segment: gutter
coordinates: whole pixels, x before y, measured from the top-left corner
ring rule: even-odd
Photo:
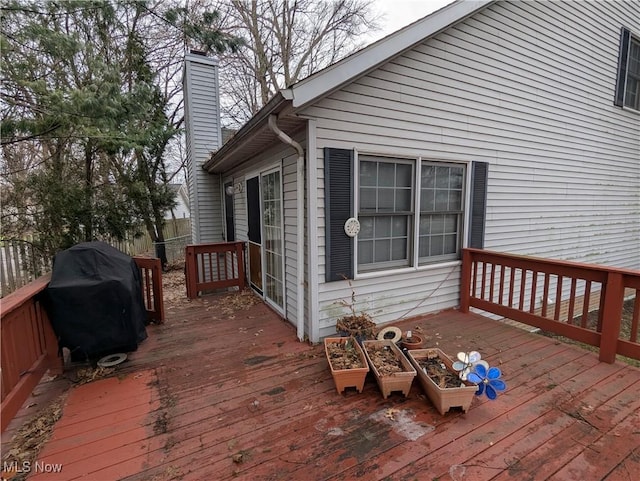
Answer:
[[[243,143],[245,138],[251,135],[254,131],[260,127],[267,117],[275,113],[276,110],[282,107],[292,97],[286,92],[280,91],[258,112],[230,139],[218,150],[212,154],[210,158],[203,164],[202,168],[210,172],[215,171],[224,160],[226,155],[234,150]]]
[[[280,129],[277,125],[277,114],[270,114],[268,120],[268,125],[272,132],[277,135],[282,142],[289,145],[295,149],[297,153],[297,177],[296,182],[298,203],[297,204],[297,241],[299,246],[297,250],[297,337],[301,342],[304,338],[304,249],[302,246],[304,243],[304,151],[299,143],[295,141]]]

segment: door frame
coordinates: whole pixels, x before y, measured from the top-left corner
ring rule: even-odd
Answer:
[[[244,178],[246,192],[246,184],[248,180],[253,178],[258,177],[258,192],[260,203],[260,227],[261,241],[260,245],[261,257],[262,287],[262,292],[259,294],[265,302],[280,314],[286,318],[287,298],[286,282],[285,235],[284,198],[284,185],[282,161],[267,167],[252,171],[246,174]],[[269,299],[266,295],[266,252],[264,248],[265,236],[265,232],[263,220],[264,216],[263,191],[262,188],[262,177],[273,173],[279,172],[280,190],[280,213],[282,237],[281,240],[281,261],[283,306],[279,306]],[[247,202],[247,219],[249,206]]]

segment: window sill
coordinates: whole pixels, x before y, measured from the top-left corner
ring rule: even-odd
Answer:
[[[385,277],[401,275],[414,273],[459,266],[463,263],[461,260],[450,261],[414,267],[391,269],[362,273],[358,273],[354,276],[354,280],[359,280],[374,279],[380,277]]]
[[[631,107],[626,106],[622,106],[622,110],[625,111],[638,115],[640,115],[640,110],[635,109]]]

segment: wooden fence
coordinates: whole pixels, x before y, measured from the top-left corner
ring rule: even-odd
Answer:
[[[28,241],[20,240],[8,240],[0,242],[0,297],[3,297],[43,275],[51,270],[51,259],[43,255],[34,244]]]
[[[4,297],[19,288],[36,279],[51,269],[51,258],[46,256],[40,251],[31,242],[22,240],[2,240],[0,244],[0,297]],[[189,218],[169,219],[163,230],[169,262],[178,262],[184,254],[184,248],[191,240],[191,226]],[[131,256],[146,255],[155,256],[155,247],[149,235],[146,233],[141,236],[122,241],[111,239],[101,239],[125,253]]]
[[[58,355],[58,342],[49,320],[40,300],[40,296],[49,283],[51,275],[47,274],[24,286],[0,300],[0,331],[1,365],[0,388],[1,397],[0,416],[0,432],[4,430],[48,369],[53,373],[61,373],[63,369],[63,360]],[[148,318],[161,323],[164,319],[164,311],[160,259],[134,258],[141,271],[143,295]]]
[[[186,257],[185,262],[187,290],[187,297],[191,299],[196,298],[201,291],[212,290],[236,286],[243,290],[245,286],[244,242],[224,242],[218,243],[191,245],[186,246]]]
[[[461,312],[468,312],[471,306],[600,348],[600,361],[613,363],[617,354],[640,360],[640,337],[639,328],[640,306],[640,271],[499,253],[475,249],[464,249],[461,282]],[[633,304],[629,319],[622,331],[622,316],[625,297]],[[593,299],[597,300],[597,310],[592,313]]]

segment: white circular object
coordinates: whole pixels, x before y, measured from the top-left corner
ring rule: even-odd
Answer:
[[[378,333],[377,338],[379,340],[390,340],[395,343],[399,341],[402,337],[402,333],[400,329],[394,326],[389,326],[384,328]],[[385,334],[392,333],[394,338],[387,338]]]
[[[123,362],[127,359],[127,355],[124,353],[114,354],[108,355],[100,359],[97,363],[98,366],[103,367],[112,367],[117,365]]]
[[[350,237],[354,237],[359,233],[360,229],[360,224],[358,220],[358,219],[352,217],[352,218],[347,219],[345,223],[344,228],[346,235]]]

